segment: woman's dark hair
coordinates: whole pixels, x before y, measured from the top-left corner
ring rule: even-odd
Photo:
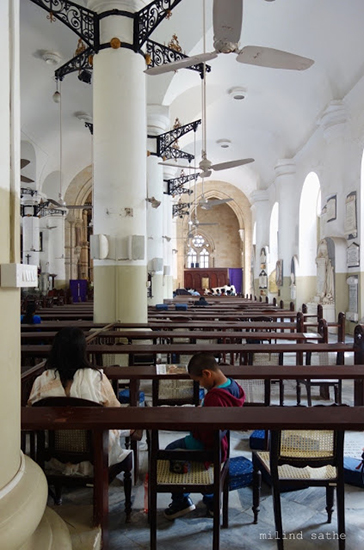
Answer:
[[[219,370],[219,366],[213,354],[204,352],[202,352],[193,356],[190,360],[188,366],[188,373],[194,376],[201,377],[204,370],[210,370],[215,372]]]
[[[65,327],[58,332],[54,338],[50,354],[45,366],[46,369],[52,369],[59,372],[60,377],[63,387],[67,381],[72,380],[77,370],[85,368],[91,368],[95,370],[100,370],[91,365],[87,359],[86,352],[86,341],[84,333],[80,328],[74,327]],[[102,376],[101,371],[99,376]]]
[[[28,302],[26,308],[26,312],[23,317],[21,322],[25,324],[33,324],[33,317],[36,310],[36,303],[34,302]]]

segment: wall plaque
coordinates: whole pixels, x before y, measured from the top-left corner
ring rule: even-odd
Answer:
[[[347,266],[348,268],[359,267],[360,265],[360,246],[356,243],[354,242],[347,247]]]
[[[353,239],[357,237],[357,217],[356,194],[356,190],[347,195],[346,200],[346,206],[345,229],[345,233],[348,239]]]

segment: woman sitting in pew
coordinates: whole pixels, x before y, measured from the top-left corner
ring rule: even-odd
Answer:
[[[75,327],[66,327],[59,331],[55,336],[50,354],[45,366],[46,370],[35,379],[28,401],[28,406],[44,398],[51,397],[72,397],[86,399],[99,403],[106,407],[117,407],[121,406],[115,395],[110,382],[101,370],[93,366],[88,362],[86,354],[86,340],[82,330]],[[109,466],[122,462],[131,451],[122,448],[120,438],[132,436],[133,439],[140,439],[140,431],[118,430],[109,430]],[[82,463],[75,465],[67,465],[59,463],[51,465],[63,471],[71,467],[70,473],[79,472],[88,476],[90,463]]]
[[[21,324],[40,324],[41,322],[41,318],[39,315],[35,315],[36,310],[36,306],[35,302],[28,302],[26,309],[26,313],[22,315],[21,316]]]

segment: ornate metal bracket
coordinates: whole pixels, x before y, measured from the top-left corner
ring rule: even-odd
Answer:
[[[161,134],[157,136],[148,136],[149,138],[153,138],[157,139],[157,150],[156,155],[163,158],[168,159],[174,159],[181,158],[186,159],[190,162],[194,159],[194,155],[185,152],[173,146],[173,142],[174,143],[182,136],[193,130],[196,131],[198,126],[201,122],[201,119],[195,121],[182,126],[177,127],[165,133]]]
[[[189,209],[191,205],[190,203],[180,203],[172,205],[172,215],[173,217],[177,217],[177,216],[181,218],[185,215],[189,215]]]
[[[87,43],[91,47],[97,51],[99,46],[99,33],[98,14],[91,10],[83,7],[69,0],[29,0],[31,1],[45,10],[50,13],[50,17],[58,19],[71,29]]]
[[[197,172],[193,174],[185,175],[181,175],[180,177],[167,180],[163,180],[167,182],[167,194],[174,196],[178,195],[187,194],[191,195],[193,192],[193,190],[184,188],[183,186],[190,181],[197,179],[198,175]]]
[[[149,67],[159,66],[180,60],[188,58],[188,56],[182,53],[163,45],[151,40],[146,40],[146,52],[150,57]],[[204,72],[203,64],[201,63],[196,65],[192,65],[187,69],[194,70],[200,73],[200,77],[203,78]],[[205,69],[206,73],[211,71],[211,67],[208,65],[206,65]]]
[[[56,80],[62,81],[65,76],[73,72],[77,71],[81,71],[85,70],[91,73],[93,69],[92,62],[92,57],[95,52],[92,48],[88,48],[82,52],[60,67],[55,71],[55,76]]]
[[[86,122],[84,123],[86,128],[88,128],[92,136],[93,134],[93,123],[89,122]]]
[[[141,48],[141,47],[164,18],[169,17],[171,12],[182,0],[154,0],[144,8],[135,14],[134,31],[134,44],[136,51]]]

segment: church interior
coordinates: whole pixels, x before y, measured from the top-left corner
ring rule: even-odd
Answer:
[[[48,318],[55,322],[57,308],[75,306],[73,321],[90,320],[96,330],[118,324],[146,327],[156,309],[182,321],[194,300],[204,295],[214,312],[215,302],[233,311],[240,300],[280,307],[288,323],[296,313],[317,318],[317,326],[328,327],[325,344],[337,345],[336,364],[358,368],[353,387],[344,379],[341,402],[358,409],[357,418],[361,419],[364,394],[359,366],[364,360],[359,350],[364,310],[364,257],[361,253],[361,196],[364,183],[364,43],[364,3],[360,0],[151,0],[3,0],[0,7],[3,83],[0,93],[1,137],[0,266],[1,347],[0,434],[6,443],[0,455],[0,550],[108,548],[94,531],[89,542],[69,542],[67,506],[83,498],[83,492],[66,494],[65,521],[43,516],[48,495],[45,477],[35,463],[22,454],[23,330],[19,321],[29,302],[35,303],[44,327]],[[140,447],[140,476],[134,482],[133,521],[124,528],[117,517],[124,494],[116,484],[110,486],[110,550],[150,548],[148,526],[142,504],[149,442],[143,437]],[[276,536],[259,541],[259,523],[239,547],[251,520],[251,491],[245,488],[231,496],[231,525],[219,548],[276,548]],[[189,528],[189,519],[178,520],[172,538],[165,524],[158,524],[158,548],[187,548],[195,536],[197,549],[210,545],[211,524],[198,513],[192,519],[191,538],[181,538]],[[284,494],[286,517],[291,514],[292,530],[300,532],[299,518],[306,508],[318,514],[317,525],[326,513],[324,499],[311,489]],[[346,549],[359,548],[363,537],[354,527],[361,509],[360,489],[346,486],[347,510]],[[232,456],[252,457],[245,432],[232,431]],[[270,490],[265,487],[261,513],[270,511],[265,530],[275,533]],[[286,386],[286,405],[297,405],[293,375]],[[151,406],[153,386],[144,379],[141,386]],[[318,548],[334,548],[338,541],[322,536]],[[287,549],[303,548],[301,539],[283,541]],[[316,530],[309,527],[304,548],[311,548]],[[98,365],[110,368],[119,356],[112,354]],[[301,365],[293,350],[284,365]],[[210,317],[210,332],[220,322],[216,308],[216,319]],[[278,337],[268,345],[291,345]],[[273,405],[281,404],[275,383]],[[314,320],[305,332],[318,333]],[[45,543],[47,529],[58,534]],[[303,527],[313,518],[307,513],[302,521]],[[176,355],[160,352],[175,362]],[[195,322],[205,323],[202,312]]]

